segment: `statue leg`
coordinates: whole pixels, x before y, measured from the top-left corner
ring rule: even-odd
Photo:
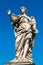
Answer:
[[[23,58],[25,58],[29,47],[29,39],[27,39],[24,47],[24,51]]]
[[[18,48],[18,51],[23,47],[25,38],[25,34],[23,34],[21,40],[20,44]]]
[[[16,53],[17,51],[16,55],[17,57],[21,57],[23,52],[23,48],[25,36],[25,34],[20,34],[22,35],[19,35],[18,39],[19,40],[15,39],[20,42],[16,43],[18,46],[17,45],[16,48]],[[19,44],[20,45],[18,45],[18,44]]]
[[[27,34],[25,40],[26,38],[25,46],[24,47],[24,51],[23,58],[26,57],[27,54],[30,47],[31,46],[29,46],[31,41],[30,40],[32,36],[32,33],[28,33],[30,34]]]

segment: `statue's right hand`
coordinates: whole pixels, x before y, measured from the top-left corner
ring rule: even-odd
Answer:
[[[9,11],[8,9],[8,15],[12,14],[11,13],[10,9]]]

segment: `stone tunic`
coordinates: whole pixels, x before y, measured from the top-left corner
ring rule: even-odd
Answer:
[[[27,38],[28,40],[29,41],[30,38],[31,40],[32,35],[31,30],[32,32],[31,28],[31,24],[30,26],[31,19],[29,18],[31,17],[27,18],[26,15],[22,15],[24,16],[20,16],[20,20],[19,23],[20,23],[18,28],[16,29],[18,29],[16,33],[15,31],[16,36],[15,34],[16,38],[16,46],[15,44],[16,48],[16,53],[17,51],[16,56],[18,56],[22,57],[24,52],[24,48],[26,43]],[[28,41],[28,44],[30,43]],[[29,48],[28,49],[29,51]],[[28,53],[29,53],[29,52],[28,51]],[[27,56],[27,53],[26,54]]]
[[[32,37],[34,35],[32,34],[32,29],[36,31],[36,27],[35,26],[36,26],[36,22],[34,21],[34,18],[31,18],[25,15],[19,15],[19,16],[16,16],[12,14],[12,15],[10,15],[10,18],[14,29],[15,37],[16,37],[16,44],[15,44],[15,47],[16,47],[16,56],[18,58],[17,62],[19,60],[20,62],[19,57],[20,59],[23,59],[23,57],[24,57],[24,62],[25,60],[30,62],[32,62],[32,47],[33,47],[34,40]],[[33,28],[30,27],[33,26]],[[21,61],[23,61],[21,60]],[[35,26],[34,25],[35,25]],[[34,33],[34,32],[33,32]],[[36,33],[36,32],[35,32]],[[25,56],[25,57],[24,56]],[[26,58],[26,59],[25,59]]]

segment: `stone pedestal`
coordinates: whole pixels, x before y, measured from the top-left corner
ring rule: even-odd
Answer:
[[[5,63],[5,65],[36,65],[34,63],[30,64],[27,62],[11,62],[9,63]]]

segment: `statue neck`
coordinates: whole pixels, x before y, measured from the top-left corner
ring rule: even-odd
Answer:
[[[22,15],[26,15],[26,13],[22,13]]]

